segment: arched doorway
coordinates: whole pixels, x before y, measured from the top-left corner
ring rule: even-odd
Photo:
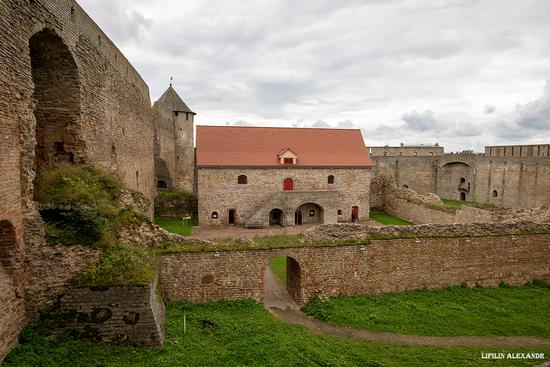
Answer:
[[[266,267],[264,277],[264,303],[267,307],[286,308],[298,307],[302,300],[301,281],[301,271],[299,263],[293,257],[283,256],[279,256],[272,259]]]
[[[460,200],[462,201],[466,201],[466,193],[464,192],[460,192]]]
[[[37,102],[34,112],[36,123],[35,169],[63,162],[74,162],[77,145],[77,129],[76,125],[80,115],[80,86],[77,66],[73,57],[61,38],[51,30],[46,29],[33,35],[29,40],[29,44],[34,90],[34,97]]]
[[[279,209],[273,209],[269,214],[269,225],[272,226],[282,226],[283,224],[283,211]]]
[[[306,203],[301,205],[296,209],[295,214],[295,225],[310,224],[320,224],[324,223],[324,213],[323,209],[320,205],[313,203]]]

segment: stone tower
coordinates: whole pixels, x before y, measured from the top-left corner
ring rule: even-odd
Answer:
[[[171,85],[153,105],[153,114],[155,130],[155,171],[157,182],[157,188],[180,188],[189,191],[194,191],[194,141],[193,137],[195,113],[186,105]]]

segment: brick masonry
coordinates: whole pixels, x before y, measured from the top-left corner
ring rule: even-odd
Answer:
[[[90,340],[129,344],[148,347],[157,347],[163,344],[164,338],[163,328],[164,316],[164,306],[157,290],[157,280],[145,287],[113,287],[101,290],[82,288],[73,289],[60,298],[59,305],[63,312],[62,327],[58,327],[55,331],[57,333],[70,331],[81,338]]]
[[[550,281],[550,234],[533,235],[515,235],[445,238],[431,238],[379,240],[372,240],[369,244],[352,246],[231,251],[200,253],[182,253],[162,255],[160,259],[160,282],[164,293],[169,299],[199,302],[251,298],[262,301],[264,296],[264,272],[270,261],[277,256],[287,256],[295,259],[299,266],[300,281],[297,289],[291,290],[298,302],[303,303],[316,294],[323,294],[331,296],[396,292],[423,288],[436,289],[454,285],[476,285],[495,286],[503,282],[515,285],[523,284],[535,279]]]

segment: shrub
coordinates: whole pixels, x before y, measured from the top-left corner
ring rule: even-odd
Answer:
[[[90,286],[97,287],[108,287],[116,285],[121,286],[137,286],[149,284],[154,278],[156,271],[156,257],[151,251],[138,249],[124,244],[117,244],[117,245],[105,250],[102,254],[99,262],[94,265],[85,272],[79,275],[73,279],[73,284],[78,287]]]
[[[39,171],[35,183],[35,199],[48,207],[40,212],[46,224],[46,233],[48,241],[53,244],[74,245],[94,245],[107,247],[116,243],[119,232],[125,227],[140,224],[147,219],[144,214],[123,206],[119,202],[123,188],[121,182],[113,175],[95,168],[66,165],[61,165],[54,168]]]

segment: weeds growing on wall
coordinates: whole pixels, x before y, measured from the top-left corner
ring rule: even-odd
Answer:
[[[77,276],[73,281],[73,285],[80,287],[88,286],[101,287],[108,287],[116,285],[134,286],[147,285],[154,279],[157,264],[156,255],[149,249],[141,249],[120,243],[103,252],[99,262],[95,264],[85,272]]]
[[[102,248],[101,260],[84,273],[77,276],[73,281],[75,286],[89,286],[106,287],[116,285],[130,286],[147,284],[153,279],[156,269],[156,258],[150,249],[143,249],[120,242],[119,235],[122,229],[132,226],[138,226],[148,219],[144,214],[121,202],[121,196],[125,192],[122,184],[116,177],[108,173],[94,168],[73,166],[68,164],[39,171],[35,183],[35,200],[41,204],[40,212],[45,222],[45,230],[48,243],[56,245],[84,245]],[[136,195],[142,195],[138,193],[131,193],[134,200]]]
[[[35,183],[35,200],[41,203],[45,207],[41,211],[42,216],[46,223],[46,234],[49,243],[67,245],[92,245],[100,247],[108,247],[116,243],[118,234],[123,227],[133,225],[139,225],[146,219],[144,214],[128,208],[118,203],[123,187],[119,180],[114,176],[97,169],[86,167],[80,167],[67,164],[39,171]]]

